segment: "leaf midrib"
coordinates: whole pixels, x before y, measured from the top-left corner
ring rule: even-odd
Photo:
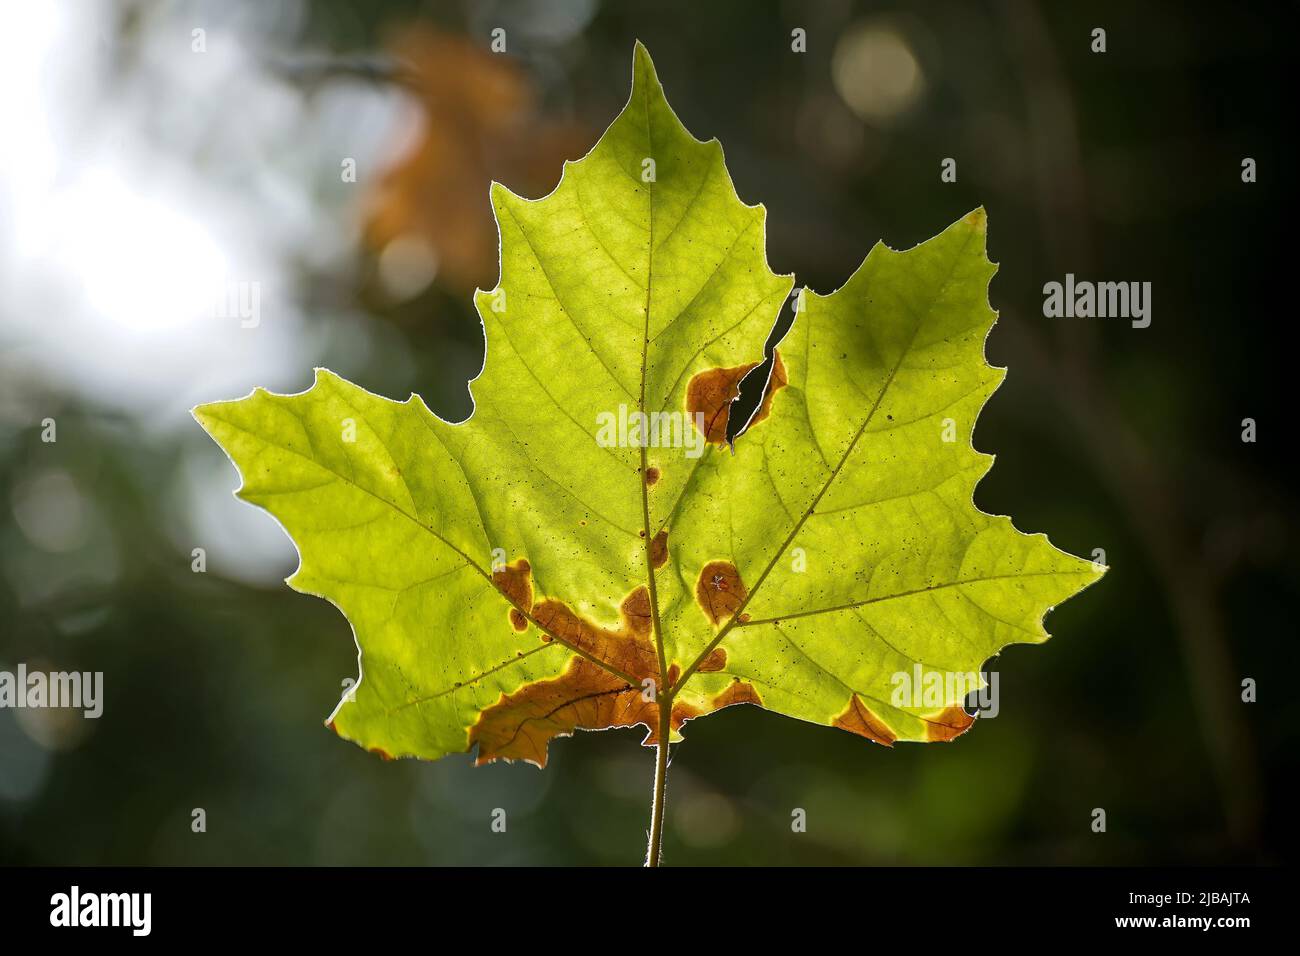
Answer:
[[[640,444],[640,468],[637,475],[642,507],[643,524],[641,533],[646,566],[653,635],[657,656],[659,685],[667,682],[667,666],[653,557],[649,501],[649,487],[646,481],[649,453],[643,440]],[[643,417],[646,410],[646,391],[653,281],[654,245],[654,185],[658,170],[654,165],[654,175],[646,182],[648,221],[645,312],[641,355],[638,411]],[[654,150],[648,84],[643,84],[642,104],[645,120],[647,154],[654,164]],[[659,705],[671,707],[671,692],[668,692],[666,704]]]

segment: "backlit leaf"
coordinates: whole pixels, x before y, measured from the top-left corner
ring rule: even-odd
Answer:
[[[764,209],[738,199],[717,141],[695,141],[671,111],[645,49],[637,45],[630,101],[598,143],[543,200],[527,201],[496,185],[491,196],[501,235],[501,283],[475,296],[486,337],[486,366],[471,386],[476,410],[463,424],[442,421],[416,396],[394,403],[319,369],[311,389],[293,396],[267,393],[201,406],[194,414],[240,468],[240,497],[273,513],[296,542],[302,561],[289,584],[341,607],[357,634],[362,677],[330,717],[337,733],[383,755],[432,758],[477,747],[478,758],[545,761],[549,740],[574,729],[645,724],[654,740],[659,694],[672,699],[672,727],[730,704],[747,703],[884,742],[950,740],[971,724],[961,705],[968,687],[945,677],[970,674],[1008,643],[1043,641],[1043,614],[1099,577],[1100,569],[975,508],[971,493],[993,460],[970,444],[976,416],[1003,376],[984,361],[983,343],[992,325],[985,215],[978,209],[917,248],[898,253],[878,243],[844,287],[826,297],[809,292],[770,364],[765,397],[731,451],[731,403],[744,376],[764,360],[763,345],[794,283],[766,265]]]

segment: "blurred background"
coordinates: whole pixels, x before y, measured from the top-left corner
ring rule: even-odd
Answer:
[[[88,721],[58,710],[0,710],[0,864],[637,864],[644,851],[653,758],[636,731],[585,733],[552,745],[550,767],[378,761],[321,726],[357,665],[348,623],[333,607],[283,586],[297,556],[272,518],[232,498],[237,472],[187,414],[195,402],[306,388],[317,364],[394,399],[416,390],[446,419],[464,418],[483,343],[469,294],[496,281],[496,233],[487,198],[491,179],[536,198],[556,183],[563,159],[582,156],[626,101],[634,38],[648,44],[671,102],[696,136],[720,136],[741,198],[768,205],[770,265],[825,293],[841,285],[876,240],[909,248],[982,203],[989,211],[995,326],[988,356],[1011,372],[978,423],[975,446],[998,456],[976,502],[1082,556],[1103,549],[1110,575],[1048,617],[1048,645],[1011,648],[997,660],[1001,712],[952,745],[877,747],[851,735],[740,706],[691,724],[673,759],[665,853],[669,864],[1118,864],[1272,862],[1289,859],[1296,831],[1281,782],[1297,746],[1284,683],[1296,671],[1296,487],[1285,468],[1286,404],[1278,288],[1293,278],[1279,239],[1293,199],[1289,37],[1265,5],[971,3],[542,2],[116,2],[10,4],[0,26],[0,667],[105,672],[104,717]],[[1065,276],[1153,283],[1153,324],[1042,318],[1042,285]],[[791,833],[792,809],[807,811],[807,833]],[[957,159],[957,182],[940,182],[943,159]],[[489,829],[495,807],[508,811],[506,834]],[[1258,681],[1258,702],[1241,702],[1243,679]],[[1258,182],[1242,183],[1243,158],[1257,160]],[[1257,420],[1258,442],[1242,442],[1242,419]],[[1107,810],[1107,833],[1092,832],[1093,808]],[[1091,52],[1093,28],[1106,29],[1106,53]],[[208,832],[191,832],[191,810],[202,807]],[[791,52],[794,29],[806,30],[806,53]]]

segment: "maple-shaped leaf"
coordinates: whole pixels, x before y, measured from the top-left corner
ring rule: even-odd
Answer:
[[[1044,613],[1098,578],[1100,569],[975,508],[971,493],[992,462],[970,445],[976,416],[1003,376],[984,360],[983,343],[992,324],[984,213],[976,210],[916,249],[898,253],[878,244],[844,287],[828,296],[803,293],[792,327],[767,364],[766,392],[731,452],[729,415],[742,378],[764,360],[763,344],[794,284],[766,265],[764,209],[738,200],[718,143],[694,140],[669,107],[646,50],[637,44],[630,101],[589,154],[566,167],[559,186],[541,201],[527,201],[496,185],[491,196],[501,235],[501,282],[476,296],[488,346],[471,417],[458,425],[438,419],[417,396],[393,403],[320,369],[310,390],[202,405],[194,413],[243,473],[240,497],[273,513],[296,543],[302,562],[288,583],[341,607],[355,630],[362,675],[329,719],[337,733],[383,755],[432,758],[477,747],[478,761],[515,757],[544,765],[550,739],[576,730],[645,724],[651,744],[688,719],[745,702],[884,742],[951,739],[969,726],[961,680],[1010,642],[1042,642]]]

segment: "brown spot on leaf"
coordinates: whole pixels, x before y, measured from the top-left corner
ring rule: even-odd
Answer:
[[[897,737],[889,728],[864,705],[858,695],[854,693],[845,712],[835,719],[833,726],[859,735],[888,747],[892,746]]]
[[[741,580],[737,570],[731,562],[718,560],[709,562],[701,569],[696,588],[697,601],[715,626],[730,618],[747,597],[747,589]]]
[[[715,709],[719,709],[738,704],[753,704],[757,706],[762,706],[761,698],[751,684],[737,678],[727,689],[713,699],[712,703]]]
[[[744,376],[762,363],[754,362],[739,366],[712,368],[696,374],[688,383],[685,402],[687,411],[693,424],[697,422],[696,413],[703,415],[705,439],[710,443],[725,446],[731,404],[740,394],[739,385]],[[788,383],[787,371],[777,350],[774,354],[774,365],[760,406],[749,423],[751,427],[769,416],[773,394]]]
[[[927,737],[929,741],[938,741],[945,742],[950,741],[963,734],[973,725],[975,718],[965,712],[964,708],[958,704],[947,708],[937,714],[927,717]]]
[[[554,737],[570,735],[575,729],[603,729],[641,724],[651,731],[644,742],[651,745],[657,742],[658,704],[644,698],[640,682],[649,677],[659,688],[657,652],[651,639],[651,612],[647,588],[639,587],[626,597],[620,608],[620,627],[611,630],[582,617],[562,601],[548,600],[537,603],[532,613],[538,622],[563,640],[639,681],[634,687],[585,658],[574,657],[561,677],[528,685],[510,695],[503,694],[497,703],[483,711],[470,733],[470,742],[478,744],[478,765],[498,759],[521,759],[545,766],[548,742]],[[699,713],[698,709],[680,703],[673,708],[671,724],[674,729]],[[669,682],[676,680],[680,670],[675,664],[669,671]]]
[[[578,728],[599,729],[643,723],[653,728],[657,714],[655,704],[643,700],[640,687],[634,688],[585,659],[574,657],[560,678],[527,685],[511,695],[503,694],[496,704],[482,712],[470,732],[470,742],[478,745],[477,766],[499,759],[523,759],[542,767],[546,765],[549,740],[568,735]]]
[[[779,351],[774,350],[774,366],[765,391],[763,400],[758,410],[749,424],[751,427],[767,418],[770,414],[774,394],[788,384],[788,374],[782,358]]]
[[[378,756],[385,761],[391,761],[395,759],[394,757],[382,748],[378,747],[369,748],[369,752]]]
[[[492,579],[497,588],[515,605],[508,611],[508,618],[513,629],[520,632],[526,630],[528,622],[525,613],[531,613],[533,608],[533,595],[530,564],[525,558],[519,558],[514,562],[492,573]]]
[[[708,654],[697,669],[701,673],[706,673],[719,671],[725,668],[727,660],[727,653],[725,649],[721,647],[717,647]]]
[[[497,703],[483,711],[470,731],[470,743],[478,745],[477,765],[500,759],[522,759],[544,767],[549,740],[582,729],[592,730],[643,725],[649,731],[643,742],[650,746],[657,744],[658,704],[644,698],[642,682],[649,677],[659,689],[666,683],[658,680],[658,655],[652,640],[651,611],[647,588],[639,587],[627,596],[620,607],[620,625],[612,630],[583,617],[559,600],[540,600],[533,609],[534,618],[551,633],[636,680],[635,687],[586,659],[574,656],[560,677],[527,685],[512,694],[502,694]],[[676,702],[669,719],[673,730],[705,711],[683,702]],[[704,672],[720,670],[726,664],[726,653],[720,647],[708,655],[699,669]],[[675,682],[681,674],[678,664],[670,666],[667,683]]]
[[[667,548],[668,532],[661,529],[651,541],[650,548],[650,557],[652,565],[656,570],[664,566],[668,559],[668,552]]]
[[[639,676],[638,670],[657,668],[657,656],[650,642],[651,615],[648,591],[643,585],[631,592],[620,605],[620,627],[611,630],[581,616],[562,601],[548,599],[537,603],[533,610],[533,616],[548,632],[604,662]]]
[[[648,487],[653,487],[659,480],[661,476],[660,469],[654,466],[651,466],[646,469],[644,477],[645,483]]]

